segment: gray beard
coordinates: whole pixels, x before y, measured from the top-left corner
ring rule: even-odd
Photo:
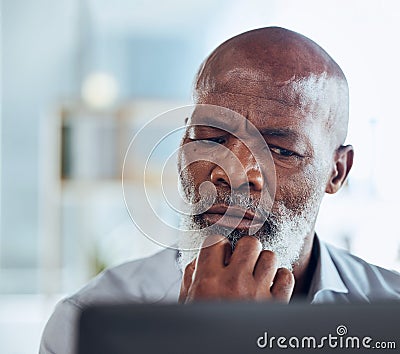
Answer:
[[[278,268],[283,267],[293,271],[293,266],[297,263],[301,254],[306,236],[312,231],[318,211],[320,198],[319,193],[315,193],[308,200],[307,205],[303,206],[301,211],[295,212],[289,209],[282,203],[277,202],[274,206],[274,211],[269,213],[262,228],[253,234],[261,242],[263,250],[269,250],[275,253],[278,263]],[[247,232],[236,229],[232,230],[227,229],[218,225],[206,225],[201,216],[183,215],[181,222],[181,232],[179,243],[180,256],[178,261],[179,265],[182,270],[197,256],[202,244],[206,237],[212,234],[218,234],[223,235],[229,239],[233,250],[240,238],[248,234]]]

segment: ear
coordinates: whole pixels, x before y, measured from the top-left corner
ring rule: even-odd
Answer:
[[[334,159],[335,159],[331,174],[326,187],[326,193],[333,194],[335,193],[342,187],[353,164],[354,151],[352,145],[348,145],[344,146],[341,146],[336,150]]]

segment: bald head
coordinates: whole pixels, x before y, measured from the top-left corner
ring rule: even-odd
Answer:
[[[213,103],[203,101],[211,93],[226,93],[248,95],[250,100],[257,97],[264,99],[266,105],[270,100],[289,107],[293,107],[311,116],[325,126],[334,146],[342,145],[346,137],[348,120],[348,88],[346,79],[342,71],[335,61],[319,46],[308,38],[289,30],[276,27],[268,27],[246,32],[228,40],[215,49],[202,65],[195,80],[194,95],[196,103]]]

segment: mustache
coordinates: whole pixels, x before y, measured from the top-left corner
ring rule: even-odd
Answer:
[[[271,211],[270,213],[271,206],[268,206],[265,202],[264,204],[260,198],[256,198],[248,194],[237,192],[229,192],[216,189],[216,193],[210,193],[206,192],[201,194],[200,199],[196,204],[196,206],[193,211],[198,215],[205,213],[203,212],[196,212],[196,210],[203,211],[214,205],[220,204],[229,207],[238,207],[252,212],[256,215],[261,218],[267,218],[271,216]]]

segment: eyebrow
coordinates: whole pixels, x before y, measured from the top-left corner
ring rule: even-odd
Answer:
[[[192,116],[192,119],[196,120],[193,123],[191,120],[190,124],[195,127],[195,126],[199,126],[202,127],[202,126],[211,128],[229,131],[231,131],[233,127],[232,126],[228,121],[220,119],[210,116]]]
[[[263,136],[276,137],[286,138],[295,140],[299,140],[301,137],[299,133],[289,128],[266,128],[264,129],[260,129],[260,132]]]

